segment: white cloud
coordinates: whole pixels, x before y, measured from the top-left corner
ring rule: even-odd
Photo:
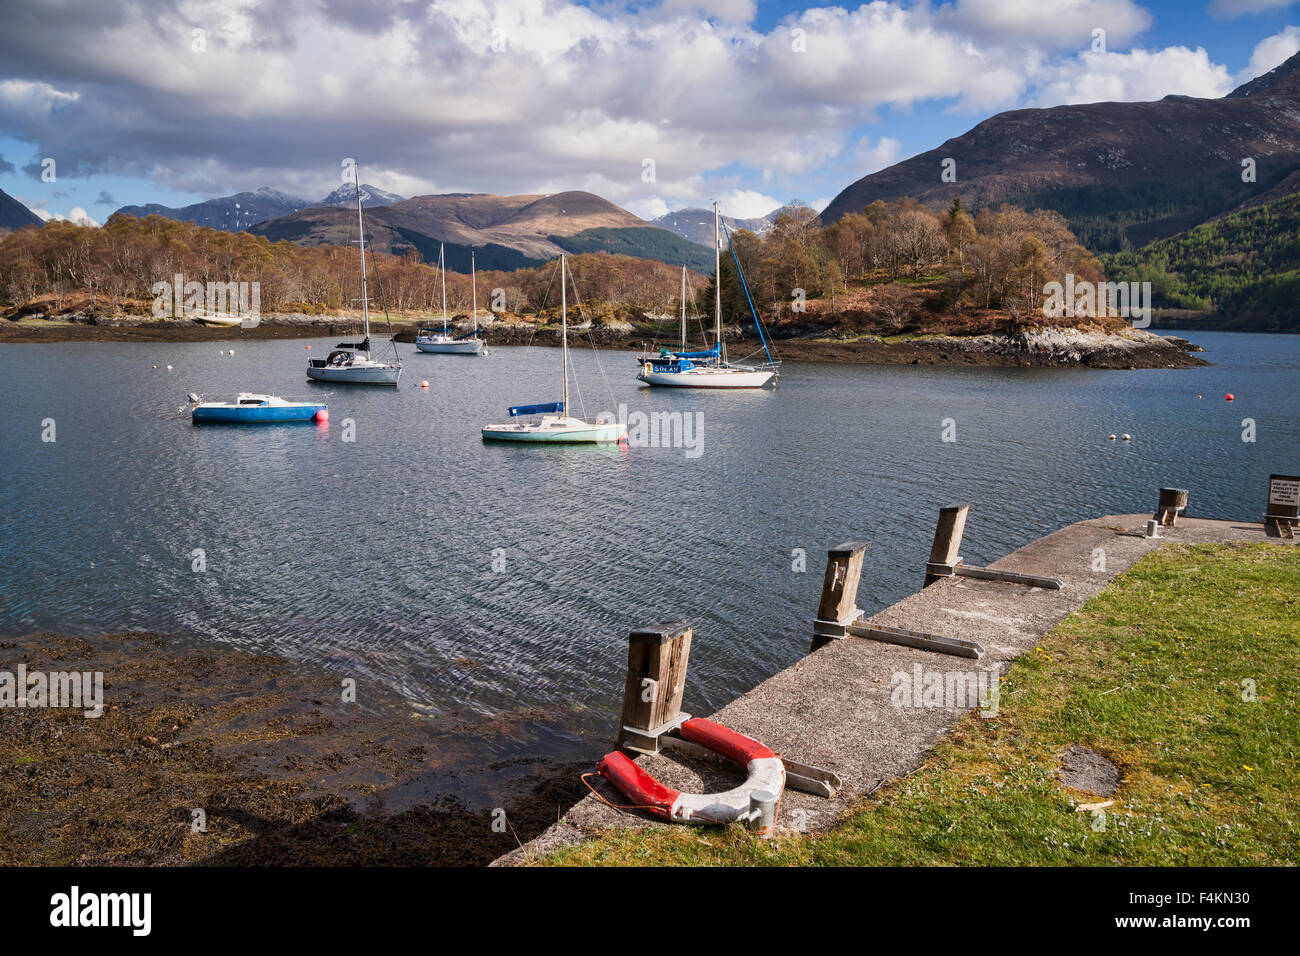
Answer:
[[[58,159],[60,177],[98,173],[145,177],[175,189],[212,195],[268,184],[313,199],[337,186],[340,158],[357,155],[366,181],[408,196],[437,191],[541,192],[584,188],[644,213],[744,190],[778,205],[766,192],[785,192],[796,181],[849,169],[852,178],[897,161],[903,148],[883,130],[863,141],[860,131],[883,108],[901,111],[934,99],[953,110],[976,115],[1014,106],[1107,99],[1153,99],[1171,92],[1218,96],[1230,87],[1225,69],[1184,48],[1065,56],[1059,51],[1087,48],[1093,26],[1105,27],[1111,49],[1147,27],[1151,17],[1132,0],[956,0],[950,4],[877,2],[797,11],[766,31],[754,27],[754,0],[666,0],[653,6],[583,5],[567,0],[443,0],[435,5],[392,0],[144,0],[110,7],[97,0],[63,0],[64,16],[42,15],[41,0],[5,0],[15,12],[0,42],[0,128]],[[207,28],[207,52],[191,51],[191,29]],[[645,158],[656,161],[657,182],[640,179]]]
[[[720,211],[728,217],[745,219],[762,217],[783,205],[781,201],[755,190],[738,188],[718,197]]]
[[[1211,0],[1209,7],[1209,12],[1216,17],[1233,18],[1243,15],[1263,12],[1287,7],[1293,4],[1297,0]]]
[[[0,79],[0,113],[11,116],[33,118],[48,116],[54,109],[62,105],[74,103],[80,98],[78,93],[60,90],[48,83],[18,79]]]
[[[50,211],[47,207],[47,200],[32,201],[22,197],[14,197],[19,199],[28,209],[45,222],[54,221],[69,221],[83,226],[99,227],[101,223],[89,215],[83,207],[77,206],[72,207],[67,215]]]
[[[66,218],[74,223],[85,226],[92,226],[99,227],[101,223],[90,216],[84,208],[79,206],[75,206],[69,212]]]
[[[762,71],[786,96],[795,96],[830,117],[845,109],[870,109],[887,104],[908,109],[916,101],[936,97],[963,97],[973,77],[995,76],[1006,90],[1022,87],[1015,64],[995,49],[981,47],[961,35],[937,28],[927,7],[904,8],[892,3],[874,2],[850,12],[840,8],[809,9],[791,21],[791,28],[804,29],[803,52],[793,51],[790,33],[779,28],[760,40]]]
[[[873,144],[868,135],[860,140],[854,150],[854,157],[862,171],[863,176],[895,164],[902,158],[902,147],[900,141],[891,137],[882,137]]]
[[[663,198],[653,197],[648,199],[639,199],[626,202],[624,208],[643,219],[648,220],[653,220],[669,213],[670,208]]]
[[[957,0],[952,7],[941,10],[936,20],[944,25],[1001,47],[1029,43],[1047,49],[1084,49],[1092,47],[1094,29],[1104,29],[1108,47],[1125,44],[1150,27],[1152,20],[1151,14],[1133,0]]]
[[[1300,50],[1300,26],[1287,26],[1284,30],[1261,41],[1254,48],[1249,64],[1237,78],[1238,85],[1269,72]]]
[[[1220,97],[1231,91],[1233,83],[1226,67],[1212,62],[1204,48],[1169,47],[1155,52],[1138,49],[1125,53],[1081,53],[1075,61],[1047,70],[1049,80],[1040,87],[1035,105],[1043,106],[1111,101],[1151,101],[1173,94],[1201,97]]]
[[[756,0],[663,0],[663,10],[669,13],[697,13],[707,17],[714,17],[724,20],[748,24],[754,17],[757,5]]]

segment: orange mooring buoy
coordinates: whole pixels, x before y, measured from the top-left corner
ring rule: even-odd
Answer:
[[[1231,393],[1227,393],[1225,397],[1226,401],[1230,402],[1234,400],[1234,395]]]

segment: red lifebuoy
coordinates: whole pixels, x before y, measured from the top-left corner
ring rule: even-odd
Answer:
[[[672,806],[680,795],[679,791],[662,784],[622,753],[617,751],[607,754],[598,764],[598,771],[603,775],[622,793],[635,802],[638,808],[665,819],[671,819]]]
[[[696,794],[679,791],[660,782],[621,752],[608,753],[598,764],[598,771],[639,808],[659,818],[675,822],[716,823],[733,822],[749,811],[749,793],[762,789],[779,798],[785,783],[785,769],[779,758],[770,748],[753,739],[708,719],[696,718],[684,722],[679,730],[683,738],[699,744],[746,768],[748,777],[744,784],[729,791],[711,794]]]

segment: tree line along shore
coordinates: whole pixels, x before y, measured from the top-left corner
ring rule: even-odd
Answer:
[[[877,202],[826,227],[809,207],[792,207],[762,236],[740,229],[731,239],[747,283],[742,284],[728,249],[721,270],[723,321],[734,338],[755,336],[749,300],[788,359],[903,361],[961,353],[956,362],[1068,364],[1072,352],[1124,367],[1199,364],[1179,347],[1158,341],[1115,316],[1044,317],[1045,287],[1052,282],[1098,283],[1107,279],[1100,261],[1080,244],[1060,214],[1006,206],[970,213],[958,202],[939,214],[909,200]],[[111,340],[187,341],[214,338],[337,334],[344,331],[361,290],[354,247],[305,246],[150,216],[142,219],[118,215],[101,228],[59,222],[19,229],[0,241],[0,341]],[[593,252],[570,258],[576,304],[570,320],[591,328],[600,345],[631,346],[654,337],[677,340],[683,270],[666,262]],[[558,322],[559,293],[556,264],[512,271],[485,270],[477,273],[478,315],[490,342],[507,345]],[[159,319],[157,286],[178,277],[201,283],[258,283],[258,328],[203,330],[190,317]],[[373,254],[372,298],[381,298],[400,332],[442,321],[442,276],[414,252],[401,256]],[[687,271],[686,313],[693,342],[712,332],[713,277]],[[468,325],[473,304],[470,275],[446,273],[447,312],[457,327]],[[1075,345],[1062,351],[1034,340],[1054,330],[1071,330]]]

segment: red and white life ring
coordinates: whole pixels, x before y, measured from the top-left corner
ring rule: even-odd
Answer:
[[[621,752],[612,752],[600,761],[598,769],[617,789],[642,809],[660,818],[674,822],[717,824],[734,822],[750,811],[750,794],[763,789],[779,800],[787,779],[783,763],[771,749],[757,741],[710,720],[696,717],[684,722],[680,729],[681,737],[697,743],[746,768],[748,776],[744,783],[729,791],[707,794],[685,793],[662,784]]]

